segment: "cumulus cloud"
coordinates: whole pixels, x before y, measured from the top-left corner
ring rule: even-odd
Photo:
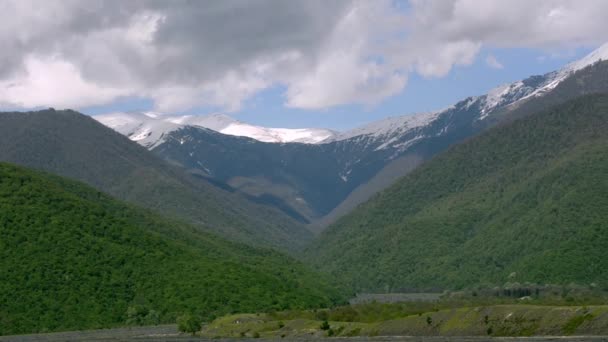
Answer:
[[[524,47],[548,49],[598,45],[606,40],[608,25],[602,15],[608,12],[608,1],[538,0],[532,6],[528,0],[513,0],[507,3],[499,0],[411,0],[406,7],[398,7],[401,3],[389,0],[369,1],[347,0],[334,1],[314,0],[201,1],[113,0],[0,0],[0,11],[4,14],[0,29],[0,43],[4,50],[0,57],[0,104],[24,107],[48,106],[77,108],[108,103],[122,96],[150,97],[159,111],[175,111],[208,105],[230,110],[240,110],[243,101],[260,91],[278,84],[285,87],[285,106],[314,109],[352,103],[372,104],[403,91],[409,75],[412,71],[426,77],[443,77],[455,66],[472,64],[484,46],[503,48]],[[489,55],[485,62],[495,67],[501,64]]]
[[[490,54],[486,57],[485,61],[488,66],[495,69],[502,69],[504,68],[503,64],[499,62],[495,56],[491,54]]]
[[[291,107],[314,109],[349,103],[371,104],[401,91],[407,82],[407,75],[400,66],[392,65],[383,60],[385,55],[382,51],[385,44],[376,40],[398,28],[400,16],[391,12],[389,6],[377,6],[378,2],[360,2],[351,7],[336,25],[321,47],[316,63],[310,67],[283,78],[287,88],[287,105]]]

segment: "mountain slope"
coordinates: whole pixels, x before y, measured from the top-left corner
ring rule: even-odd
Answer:
[[[240,312],[328,305],[342,297],[321,278],[296,261],[269,250],[259,250],[202,233],[182,224],[169,221],[147,211],[123,204],[83,184],[0,162],[0,309],[0,335],[29,332],[106,327],[125,324],[128,308],[145,306],[147,310],[156,310],[160,322],[174,322],[176,315],[191,310],[207,318],[236,311]]]
[[[151,150],[170,162],[184,167],[192,172],[200,172],[206,176],[223,182],[234,188],[263,200],[268,199],[296,211],[304,220],[316,217],[319,213],[327,212],[348,193],[348,188],[339,175],[341,160],[340,156],[333,153],[333,145],[285,144],[264,143],[248,138],[228,136],[204,128],[189,126],[169,134],[167,141]],[[344,157],[349,157],[349,153],[344,153]]]
[[[510,281],[546,283],[608,284],[608,262],[604,255],[608,244],[608,146],[608,95],[598,95],[580,98],[554,108],[493,129],[460,145],[455,146],[417,169],[327,229],[307,252],[315,266],[331,274],[348,279],[359,289],[438,288],[455,288],[483,284],[500,284]]]
[[[311,229],[320,230],[340,216],[348,212],[377,192],[391,185],[393,181],[405,175],[422,163],[453,144],[460,142],[502,122],[515,119],[584,94],[608,91],[608,62],[596,63],[608,55],[608,46],[604,46],[587,57],[566,66],[560,70],[499,87],[482,96],[468,98],[442,111],[386,119],[337,135],[318,144],[273,144],[240,137],[228,136],[195,126],[188,126],[165,135],[163,142],[152,149],[155,153],[194,172],[199,172],[268,203],[278,203],[277,207],[299,220],[312,222]]]
[[[118,198],[156,210],[166,215],[175,216],[188,221],[204,230],[214,232],[231,239],[256,245],[269,246],[287,250],[299,249],[313,237],[306,229],[272,207],[253,203],[240,195],[214,186],[204,178],[190,175],[160,159],[149,151],[87,116],[71,111],[47,111],[20,113],[0,113],[0,160],[40,169],[85,182]]]
[[[533,76],[520,83],[538,86],[532,87],[527,96],[519,97],[504,91],[502,100],[498,101],[501,105],[495,106],[489,111],[484,112],[486,105],[485,97],[469,98],[441,112],[433,122],[419,129],[420,138],[403,151],[398,150],[401,139],[399,136],[391,137],[397,144],[397,149],[387,158],[378,162],[383,166],[371,179],[356,186],[343,201],[317,224],[321,229],[355,208],[376,193],[390,186],[394,180],[406,175],[422,163],[452,145],[463,141],[497,125],[515,120],[586,94],[608,93],[608,61],[595,62],[595,64],[584,64],[579,61],[573,63],[577,68],[567,67],[560,71],[541,76]],[[380,139],[374,145],[383,144],[386,139]],[[591,57],[598,57],[597,53],[591,53]],[[594,59],[584,58],[586,63]],[[406,141],[412,137],[405,135]],[[555,79],[556,75],[559,76],[557,84]]]

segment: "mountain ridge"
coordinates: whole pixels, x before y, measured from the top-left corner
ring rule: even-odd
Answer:
[[[205,231],[211,231],[228,238],[256,245],[269,246],[289,251],[300,249],[313,235],[298,223],[271,206],[261,203],[255,203],[229,189],[220,188],[204,177],[186,172],[181,168],[171,165],[143,147],[89,117],[73,111],[46,110],[35,112],[0,113],[0,160],[43,170],[81,181],[122,200],[140,205],[166,215],[187,221]]]
[[[122,112],[92,116],[97,120],[129,137],[133,136],[133,140],[138,141],[145,140],[140,137],[150,133],[156,134],[157,138],[144,141],[140,143],[149,148],[159,145],[161,137],[186,125],[204,127],[225,134],[252,138],[262,142],[281,143],[289,143],[294,142],[314,144],[330,143],[334,141],[344,140],[364,135],[385,136],[395,134],[396,129],[401,131],[427,125],[443,113],[448,111],[459,103],[444,109],[427,113],[418,113],[386,117],[343,132],[337,132],[323,128],[300,128],[292,129],[257,126],[241,122],[225,114],[218,113],[207,115],[189,115],[175,116],[152,112],[134,112],[128,113]],[[468,97],[469,106],[480,103],[480,115],[479,120],[483,120],[493,111],[506,105],[511,105],[517,102],[542,95],[552,90],[560,83],[575,72],[602,60],[608,60],[608,44],[607,42],[582,58],[571,62],[559,69],[542,75],[532,76],[522,80],[503,84],[491,89],[484,95]],[[163,127],[158,127],[161,133],[141,127],[125,127],[124,121],[138,121],[138,126],[146,125],[145,117],[168,124]],[[310,136],[298,137],[298,131],[305,135],[310,134]],[[386,147],[391,141],[387,141],[381,148]],[[265,133],[257,133],[256,129]]]
[[[329,129],[311,128],[299,128],[295,129],[263,127],[244,123],[225,114],[193,115],[174,116],[151,112],[120,112],[93,116],[98,121],[148,148],[153,148],[163,143],[169,133],[187,126],[195,126],[210,129],[226,135],[248,137],[262,142],[279,143],[303,143],[316,144],[331,138],[337,133]]]

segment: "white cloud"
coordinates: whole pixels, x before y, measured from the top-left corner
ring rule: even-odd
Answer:
[[[29,56],[24,62],[24,70],[10,78],[0,81],[0,103],[27,108],[42,107],[46,106],[69,107],[74,103],[74,97],[78,95],[78,103],[87,106],[104,104],[120,96],[129,95],[129,90],[109,87],[103,87],[83,79],[78,69],[68,62],[51,58],[41,59]]]
[[[407,84],[408,74],[414,72],[426,77],[443,77],[455,66],[472,64],[484,46],[503,48],[521,47],[559,50],[598,45],[606,40],[608,0],[536,0],[533,5],[527,0],[502,1],[498,0],[411,0],[410,5],[396,10],[394,1],[259,0],[255,1],[226,0],[214,2],[177,2],[98,0],[83,1],[75,0],[0,0],[0,10],[4,15],[0,30],[0,103],[19,107],[48,106],[76,108],[107,103],[121,96],[149,97],[160,111],[176,111],[204,105],[218,106],[228,110],[238,110],[244,101],[264,89],[279,84],[286,86],[285,105],[292,107],[314,109],[352,103],[372,104],[399,93]],[[490,55],[484,61],[493,68],[502,64]]]
[[[486,57],[485,61],[488,66],[495,69],[502,69],[504,68],[503,64],[499,62],[495,56],[491,54],[490,54]]]
[[[372,104],[397,93],[403,89],[407,81],[407,74],[400,68],[383,61],[382,44],[374,40],[391,29],[392,22],[399,17],[387,11],[388,6],[377,6],[378,2],[361,2],[352,7],[336,26],[328,39],[323,46],[316,64],[312,66],[311,71],[307,68],[287,76],[285,80],[288,89],[286,95],[287,100],[286,105],[292,107],[311,109],[323,108],[350,103]]]

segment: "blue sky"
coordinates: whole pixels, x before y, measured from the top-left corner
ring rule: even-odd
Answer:
[[[246,101],[241,110],[227,114],[242,121],[262,126],[291,128],[310,127],[320,127],[338,130],[344,130],[387,117],[441,109],[470,96],[480,95],[499,85],[523,79],[529,76],[543,74],[560,68],[569,62],[581,58],[590,52],[595,48],[583,48],[556,50],[527,49],[523,48],[499,49],[483,48],[476,57],[473,64],[466,66],[455,66],[446,77],[426,78],[416,73],[410,73],[407,85],[403,91],[374,105],[345,105],[317,110],[289,108],[285,106],[285,87],[275,86],[262,91]],[[108,105],[80,109],[85,113],[92,115],[116,111],[144,111],[153,109],[153,102],[145,99],[125,98]],[[207,107],[201,107],[176,113],[178,114],[207,114],[217,112],[222,112],[221,108]],[[503,68],[493,68],[486,63],[486,59],[491,54],[502,64]]]

